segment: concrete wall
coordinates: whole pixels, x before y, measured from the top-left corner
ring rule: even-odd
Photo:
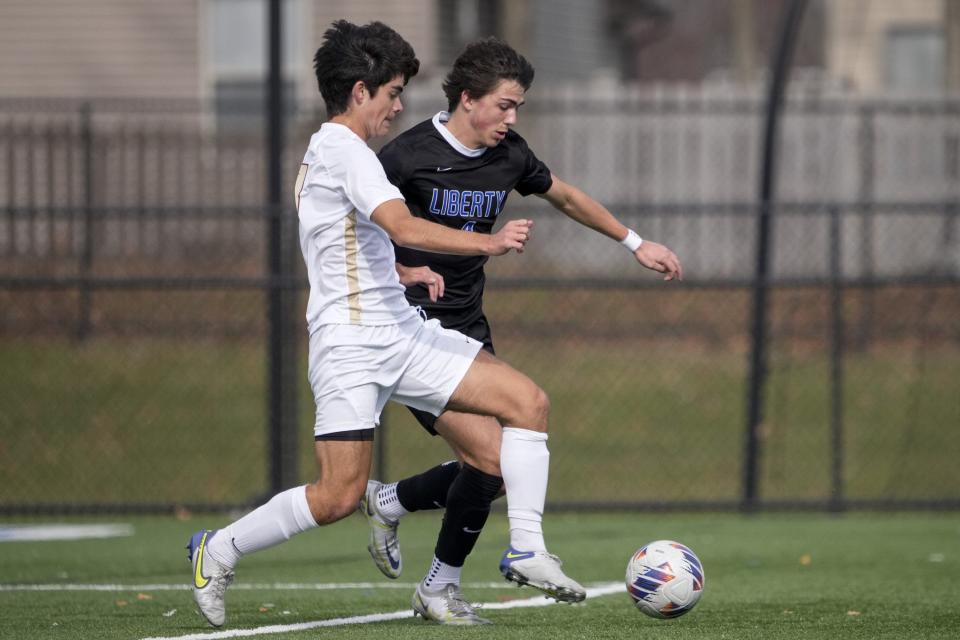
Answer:
[[[194,97],[201,92],[202,62],[200,52],[200,0],[165,0],[161,2],[140,0],[3,0],[0,4],[0,86],[5,97]]]

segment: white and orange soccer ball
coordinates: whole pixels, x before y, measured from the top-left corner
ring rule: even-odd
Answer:
[[[692,610],[702,596],[704,585],[704,572],[702,564],[694,552],[686,546],[675,541],[659,540],[645,545],[631,557],[626,570],[626,585],[628,593],[638,609],[647,615],[656,618],[676,618]]]

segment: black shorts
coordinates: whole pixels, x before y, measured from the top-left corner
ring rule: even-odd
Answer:
[[[490,327],[485,315],[481,314],[475,321],[466,326],[449,326],[441,317],[441,325],[445,327],[454,329],[482,343],[482,349],[495,356]],[[419,410],[411,407],[407,407],[422,427],[430,434],[436,436],[437,433],[434,427],[437,417],[428,412]]]

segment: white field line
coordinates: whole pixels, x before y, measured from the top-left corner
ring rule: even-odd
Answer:
[[[409,608],[399,611],[370,614],[365,615],[282,625],[270,625],[254,628],[198,633],[176,636],[147,637],[141,640],[211,640],[283,633],[308,630],[317,628],[369,623],[400,619],[412,617],[413,613]],[[554,600],[548,599],[541,595],[526,599],[482,604],[483,610],[494,610],[531,607],[539,607],[557,604]],[[587,589],[587,599],[626,591],[623,582],[601,584]]]
[[[128,584],[0,584],[0,592],[81,592],[85,591],[96,592],[116,592],[181,591],[188,591],[192,589],[191,585],[186,583]],[[351,589],[390,589],[413,590],[417,583],[409,582],[349,582],[345,583],[234,583],[229,590],[296,590],[317,591]],[[463,589],[505,589],[513,586],[505,581],[499,582],[486,582],[464,583]]]
[[[0,542],[37,541],[53,541],[76,540],[94,538],[106,538],[130,536],[134,534],[134,528],[128,524],[76,525],[53,524],[49,525],[20,525],[0,526]]]

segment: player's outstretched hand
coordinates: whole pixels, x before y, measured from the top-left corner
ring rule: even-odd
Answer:
[[[513,249],[522,254],[525,245],[528,241],[533,224],[533,220],[523,219],[508,221],[501,230],[491,236],[492,246],[490,255],[502,255]]]
[[[636,250],[634,255],[639,263],[649,269],[666,274],[664,280],[683,280],[682,266],[677,256],[665,246],[649,240],[644,240],[640,247]]]
[[[396,263],[396,267],[401,284],[405,286],[410,286],[418,284],[422,284],[426,286],[428,290],[428,294],[431,302],[435,302],[444,295],[444,281],[443,277],[426,266],[414,267],[409,267]]]

